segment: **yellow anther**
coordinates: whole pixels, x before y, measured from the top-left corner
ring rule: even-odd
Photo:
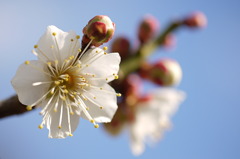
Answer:
[[[53,82],[56,84],[54,85],[59,85],[61,83],[58,81]]]
[[[25,61],[26,66],[27,65],[30,64],[30,61]]]
[[[27,110],[29,111],[32,110],[32,106],[27,106],[26,109]]]
[[[69,41],[73,42],[75,40],[72,39]]]
[[[106,47],[103,47],[103,51],[104,49],[105,51],[108,50],[108,47],[104,46]]]
[[[67,97],[63,96],[60,98],[64,101],[67,99],[65,98]]]
[[[92,120],[89,121],[92,123],[96,122],[92,119]]]
[[[115,75],[114,78],[117,79],[120,77],[117,75]]]
[[[103,109],[103,107],[101,106],[98,108]]]
[[[57,109],[54,109],[54,112],[57,112]]]
[[[38,45],[34,45],[34,48],[38,48]]]
[[[105,53],[104,51],[104,55],[107,55],[106,51]]]
[[[86,67],[89,67],[89,64],[86,64]]]
[[[108,78],[106,78],[106,81],[108,81]]]
[[[92,76],[93,77],[95,77],[94,73]]]
[[[53,95],[54,93],[54,89],[52,89],[50,93]]]
[[[56,36],[56,32],[53,32],[52,35],[55,36]]]
[[[60,125],[57,127],[60,129],[63,127]]]
[[[73,55],[69,57],[70,60],[74,59],[74,56]]]
[[[70,114],[73,115],[74,115],[74,112],[71,111]]]
[[[49,46],[53,49],[54,47],[54,45]]]
[[[58,60],[55,60],[55,64],[58,64]]]
[[[77,34],[76,39],[80,39],[80,36],[78,35]]]
[[[86,110],[90,110],[90,108],[88,107],[86,107]]]
[[[77,95],[77,92],[73,92],[73,95]]]
[[[73,137],[72,136],[74,135],[70,133],[69,132],[69,136]]]
[[[117,93],[116,96],[121,97],[121,93]]]
[[[100,86],[100,90],[103,90],[102,86],[101,88]]]
[[[76,65],[78,66],[76,67],[81,68],[81,65],[79,64]]]
[[[47,62],[47,65],[51,66],[52,63],[51,62]]]
[[[66,94],[69,93],[67,89],[66,88],[63,92]]]
[[[96,97],[92,97],[95,99],[96,99]]]
[[[69,78],[66,78],[63,80],[68,81],[69,81]]]
[[[95,128],[99,128],[99,125],[97,124],[94,125]]]
[[[79,52],[83,51],[79,48],[78,51]]]
[[[96,49],[96,53],[99,53],[98,49],[97,51]]]
[[[43,129],[43,125],[41,123],[38,127],[39,129]]]
[[[70,60],[66,59],[63,61],[67,63],[67,62]]]

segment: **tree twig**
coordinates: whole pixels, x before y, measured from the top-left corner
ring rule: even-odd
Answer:
[[[18,99],[17,95],[14,95],[9,98],[2,101],[0,101],[0,118],[3,118],[9,116],[22,114],[29,111],[26,109],[26,105],[21,104]]]

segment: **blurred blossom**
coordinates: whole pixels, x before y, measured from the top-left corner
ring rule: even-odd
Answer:
[[[201,28],[206,27],[207,23],[207,19],[205,15],[201,12],[195,12],[189,15],[189,16],[185,18],[183,23],[187,26],[193,28]]]
[[[157,89],[151,93],[151,98],[146,98],[149,100],[144,100],[139,102],[135,107],[135,113],[134,111],[135,116],[134,121],[129,123],[130,130],[131,146],[132,151],[134,155],[138,155],[142,154],[145,148],[145,142],[155,143],[161,139],[165,131],[171,127],[171,117],[176,111],[181,103],[185,98],[184,92],[175,89],[167,88],[161,88]]]
[[[119,52],[120,55],[122,60],[126,58],[130,53],[130,42],[128,38],[122,36],[120,37],[119,37],[113,40],[111,47],[111,52]]]
[[[145,63],[145,64],[141,66],[140,73],[141,76],[161,86],[171,86],[179,84],[182,78],[182,71],[180,66],[178,62],[174,60],[170,59],[160,59],[157,63],[153,64],[151,64]]]
[[[20,102],[26,105],[29,111],[34,106],[42,108],[41,115],[43,115],[43,120],[39,127],[41,130],[45,124],[49,131],[49,138],[64,138],[67,136],[72,136],[78,125],[80,116],[88,120],[93,123],[95,128],[99,128],[97,123],[110,122],[117,109],[117,104],[116,95],[115,90],[107,83],[117,78],[116,77],[119,69],[120,57],[118,53],[107,54],[102,48],[92,48],[85,52],[81,52],[79,40],[80,36],[77,35],[72,31],[66,33],[54,26],[49,26],[45,33],[34,47],[33,53],[38,57],[38,60],[28,61],[21,65],[12,81],[12,84],[18,95]]]
[[[176,44],[176,38],[173,34],[170,34],[166,35],[166,36],[162,44],[164,48],[168,49],[172,49]]]
[[[94,46],[98,46],[102,45],[102,44],[107,42],[111,39],[114,34],[115,29],[115,25],[108,16],[102,15],[98,15],[91,19],[88,23],[83,29],[84,37],[85,42],[86,42],[93,41],[90,43]]]
[[[154,17],[150,15],[147,15],[140,24],[139,26],[138,33],[138,38],[142,44],[143,43],[144,43],[148,41],[153,38],[153,37],[156,33],[159,28],[159,21]]]

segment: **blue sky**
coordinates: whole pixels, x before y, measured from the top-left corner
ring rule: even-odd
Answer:
[[[177,32],[177,46],[172,51],[158,50],[152,58],[169,57],[178,60],[182,67],[184,75],[183,80],[178,88],[187,92],[187,99],[173,118],[174,127],[171,131],[166,133],[164,139],[152,148],[148,147],[143,155],[139,159],[159,158],[176,159],[182,158],[189,159],[215,159],[240,159],[240,144],[240,100],[239,96],[240,92],[240,43],[240,29],[239,11],[240,2],[236,0],[198,0],[157,0],[139,1],[135,0],[109,1],[105,0],[99,1],[92,0],[91,2],[74,0],[62,1],[49,1],[45,0],[39,1],[21,0],[23,1],[11,0],[6,1],[0,0],[0,18],[1,22],[0,29],[0,76],[0,99],[6,98],[15,93],[10,83],[10,81],[19,65],[26,60],[36,59],[31,53],[32,47],[43,33],[48,25],[55,25],[66,31],[74,30],[81,35],[81,30],[92,16],[102,14],[109,15],[117,26],[116,35],[127,35],[134,42],[136,38],[136,29],[139,22],[144,15],[148,13],[153,15],[160,20],[161,28],[165,27],[172,19],[183,16],[196,10],[204,12],[208,18],[208,27],[203,30],[194,30],[182,29]],[[112,137],[105,133],[103,129],[94,129],[89,122],[82,120],[73,137],[62,140],[48,139],[46,129],[40,130],[36,128],[41,121],[41,117],[37,110],[25,115],[6,118],[0,120],[0,159],[16,159],[69,158],[74,159],[117,158],[134,158],[129,148],[129,140],[127,131],[117,137]]]

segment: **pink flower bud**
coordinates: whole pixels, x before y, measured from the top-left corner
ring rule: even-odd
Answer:
[[[169,59],[163,59],[159,61],[153,65],[148,64],[147,67],[147,69],[141,69],[140,73],[142,76],[142,77],[146,78],[159,85],[164,86],[171,86],[176,85],[181,81],[182,75],[182,71],[180,66],[176,61]]]
[[[146,16],[140,24],[138,31],[138,37],[141,43],[144,43],[151,39],[157,31],[159,27],[159,23],[157,19],[154,17],[150,15]]]
[[[115,39],[114,40],[111,46],[111,52],[118,52],[120,55],[122,60],[123,59],[127,57],[128,54],[129,56],[130,50],[130,41],[125,37],[119,37]]]
[[[203,13],[199,12],[194,12],[196,13],[193,13],[189,16],[184,19],[183,23],[187,26],[193,28],[202,28],[206,26],[207,24],[207,19],[205,15]]]
[[[88,39],[92,40],[92,45],[97,46],[103,45],[102,44],[107,42],[111,39],[114,34],[115,29],[115,25],[108,16],[100,15],[98,15],[91,19],[88,23],[83,29],[83,33],[85,34]]]
[[[162,44],[164,48],[169,49],[173,48],[176,44],[176,39],[174,35],[170,33],[171,34],[166,35],[166,36]]]

